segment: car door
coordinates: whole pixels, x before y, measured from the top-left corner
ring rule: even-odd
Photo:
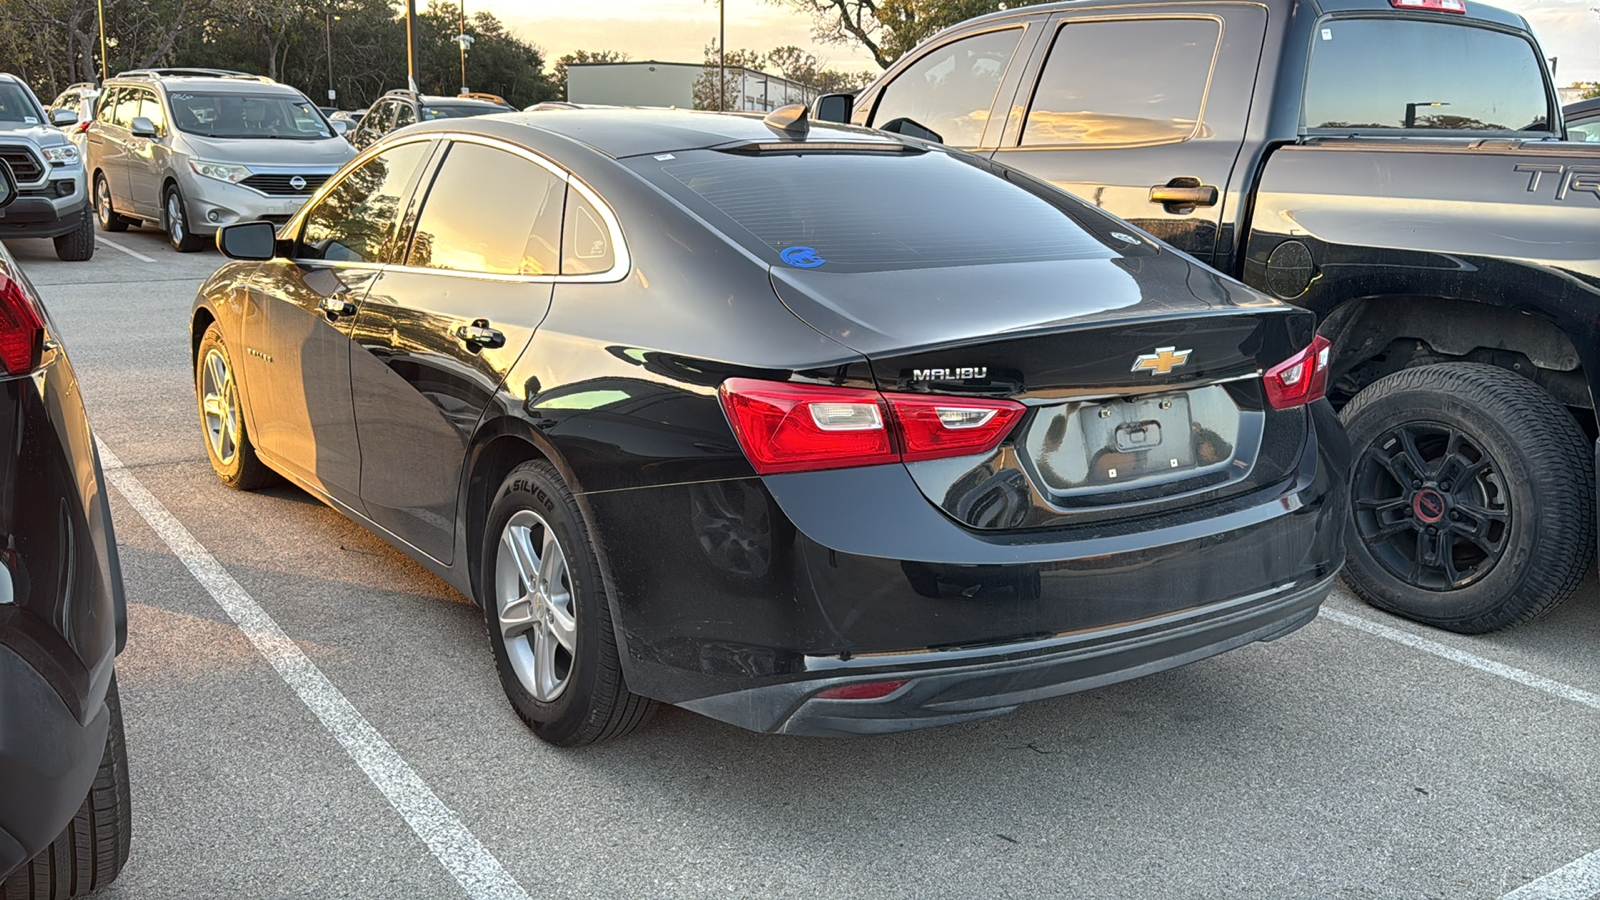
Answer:
[[[91,144],[98,148],[96,156],[97,166],[103,174],[115,208],[121,211],[130,211],[132,207],[128,186],[128,157],[129,127],[138,107],[138,88],[120,87],[109,91],[101,113],[91,131]]]
[[[1266,22],[1264,7],[1242,5],[1145,7],[1136,14],[1081,9],[1057,14],[1040,44],[1046,53],[1017,91],[995,159],[1049,182],[1144,229],[1207,263],[1215,262],[1220,225],[1241,199],[1227,191],[1242,142],[1252,94],[1232,87],[1252,85]]]
[[[430,141],[415,141],[389,148],[348,171],[307,210],[300,222],[291,257],[262,263],[251,280],[244,313],[242,368],[258,448],[273,461],[340,501],[359,509],[359,450],[351,401],[349,336],[362,301],[392,252],[401,212],[435,144]]]
[[[128,189],[134,213],[144,218],[159,221],[161,217],[161,200],[160,193],[170,138],[167,133],[166,117],[156,93],[149,89],[138,89],[138,105],[133,115],[148,119],[155,126],[156,138],[139,138],[129,133],[127,148],[127,165]]]
[[[404,265],[385,269],[356,319],[351,377],[361,456],[361,495],[368,517],[422,552],[446,564],[453,562],[457,497],[466,450],[480,417],[547,311],[556,272],[566,185],[562,171],[522,150],[464,139],[451,141],[417,213]]]

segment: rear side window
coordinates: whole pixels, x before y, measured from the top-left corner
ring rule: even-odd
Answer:
[[[879,128],[897,119],[908,118],[939,135],[944,143],[959,147],[976,147],[980,142],[1002,79],[1023,33],[1021,28],[1009,28],[960,39],[933,49],[896,77],[881,94],[871,125]]]
[[[1520,36],[1467,25],[1388,18],[1384,19],[1338,19],[1325,21],[1316,28],[1306,86],[1304,121],[1307,128],[1336,130],[1413,129],[1478,132],[1549,131],[1547,101],[1540,61],[1532,44]]]
[[[1192,137],[1198,127],[1220,36],[1220,25],[1216,20],[1168,18],[1071,23],[1060,28],[1038,82],[1021,138],[1022,146],[1063,145],[1151,144],[1182,141]]]
[[[609,271],[615,264],[615,248],[612,244],[611,233],[599,211],[578,191],[569,187],[567,197],[568,212],[563,237],[562,274],[569,275],[597,274]]]
[[[728,234],[774,263],[831,273],[1086,258],[1107,258],[1116,255],[1067,211],[1076,202],[1064,196],[1054,202],[996,174],[942,152],[909,155],[882,153],[827,153],[744,156],[702,150],[663,167],[663,187]]]
[[[386,261],[388,243],[410,180],[432,147],[431,143],[419,141],[398,146],[378,154],[344,176],[307,214],[295,254],[298,259],[375,263]]]
[[[547,169],[520,156],[482,144],[453,142],[425,200],[407,258],[408,266],[504,275],[552,275],[557,273],[565,182]]]

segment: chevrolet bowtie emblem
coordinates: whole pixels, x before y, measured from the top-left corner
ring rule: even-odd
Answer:
[[[1141,355],[1137,357],[1132,367],[1133,372],[1147,371],[1154,376],[1169,374],[1174,368],[1185,365],[1192,349],[1178,350],[1173,346],[1156,348],[1155,352]]]

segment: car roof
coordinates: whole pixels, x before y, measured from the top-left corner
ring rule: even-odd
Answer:
[[[1187,4],[1215,5],[1213,0],[1118,0],[1059,0],[1055,2],[1013,8],[969,19],[947,30],[964,27],[975,22],[998,21],[1025,15],[1090,8],[1113,7],[1120,9],[1135,9],[1141,6],[1167,6]],[[1466,0],[1466,18],[1519,28],[1527,28],[1526,22],[1521,16],[1499,8],[1470,0]],[[1316,5],[1324,12],[1370,11],[1397,12],[1389,0],[1316,0]],[[1286,11],[1300,0],[1259,0],[1265,5]]]
[[[1564,116],[1583,115],[1595,112],[1600,112],[1600,96],[1568,104],[1563,107]]]
[[[512,112],[482,117],[435,121],[415,128],[420,131],[451,131],[481,133],[515,140],[517,129],[553,134],[577,141],[615,159],[641,155],[702,149],[738,143],[775,143],[792,141],[765,124],[760,114],[628,108],[586,108]],[[811,121],[808,142],[877,144],[889,142],[918,146],[887,133],[849,126]]]

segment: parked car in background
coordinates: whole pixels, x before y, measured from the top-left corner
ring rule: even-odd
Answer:
[[[79,120],[69,125],[56,121],[54,123],[64,128],[76,128],[79,124],[87,121],[87,117],[82,114],[83,107],[86,102],[91,104],[98,97],[99,89],[95,84],[86,82],[71,85],[61,92],[56,97],[46,108],[55,121],[57,111],[70,111]]]
[[[580,745],[631,731],[659,700],[761,732],[865,735],[983,718],[1037,700],[1158,671],[1289,632],[1313,619],[1343,561],[1347,442],[1323,394],[1327,355],[1311,315],[1208,270],[1098,210],[997,165],[928,144],[846,127],[806,128],[801,106],[768,118],[686,111],[557,110],[424,124],[369,147],[279,233],[261,222],[224,228],[218,246],[233,259],[201,287],[191,324],[198,409],[212,467],[224,484],[250,490],[280,474],[386,539],[479,601],[507,697],[537,734],[555,744]]]
[[[38,295],[4,247],[0,245],[0,448],[0,532],[6,539],[0,554],[0,897],[45,900],[80,895],[110,884],[129,857],[131,828],[129,775],[114,663],[126,639],[126,608],[108,501],[93,438],[72,369],[55,328]],[[8,165],[0,161],[0,213],[8,214],[20,199]]]
[[[288,219],[318,187],[355,153],[347,141],[337,135],[313,103],[294,89],[257,76],[190,70],[144,70],[120,75],[107,81],[87,136],[87,157],[98,223],[104,231],[120,231],[142,220],[162,227],[175,249],[186,253],[206,247],[218,227],[234,222],[263,219],[281,224]]]
[[[505,103],[471,97],[457,97],[426,95],[406,90],[389,91],[370,106],[357,128],[350,136],[350,142],[358,149],[364,149],[386,134],[411,124],[439,119],[468,117],[512,111]]]
[[[1020,8],[975,19],[934,36],[905,56],[851,102],[839,95],[817,102],[863,126],[929,135],[1052,183],[1260,290],[1315,311],[1334,346],[1330,387],[1356,446],[1349,584],[1371,604],[1444,628],[1477,633],[1531,619],[1571,596],[1592,564],[1596,541],[1596,402],[1600,389],[1600,148],[1554,142],[1564,128],[1543,55],[1522,17],[1468,0],[1265,0],[1257,5],[1188,0],[1079,0]]]
[[[339,121],[341,120],[349,122],[352,131],[366,113],[366,109],[361,109],[357,110],[338,110],[329,115],[330,121]]]
[[[1573,103],[1562,108],[1569,140],[1588,142],[1600,142],[1600,97]]]
[[[52,238],[56,254],[61,260],[82,261],[92,258],[95,247],[94,232],[89,210],[87,181],[80,151],[58,126],[67,122],[69,111],[61,110],[48,114],[26,83],[14,75],[0,73],[0,160],[9,166],[19,190],[0,222],[0,238]]]

